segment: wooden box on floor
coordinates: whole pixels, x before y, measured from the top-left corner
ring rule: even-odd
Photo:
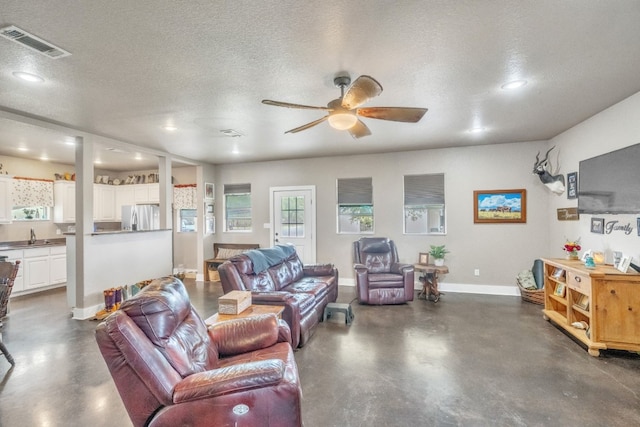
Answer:
[[[242,312],[251,306],[251,291],[240,291],[234,290],[219,298],[219,303],[218,312],[222,314],[238,314]]]

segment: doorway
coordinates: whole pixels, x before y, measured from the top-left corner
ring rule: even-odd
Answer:
[[[312,264],[316,262],[316,219],[315,196],[315,186],[296,186],[292,187],[270,187],[270,200],[271,210],[270,214],[271,240],[274,244],[290,244],[294,246],[299,257],[304,264]]]

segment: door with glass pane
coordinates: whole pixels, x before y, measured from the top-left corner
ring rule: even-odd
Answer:
[[[303,263],[315,263],[316,254],[315,245],[315,208],[314,204],[315,187],[280,187],[271,189],[272,210],[271,223],[273,244],[292,244]]]

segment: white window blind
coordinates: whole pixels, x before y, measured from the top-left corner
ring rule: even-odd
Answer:
[[[25,178],[17,177],[13,179],[12,194],[13,206],[22,206],[29,207],[33,206],[52,207],[54,206],[53,190],[53,181],[30,178]]]

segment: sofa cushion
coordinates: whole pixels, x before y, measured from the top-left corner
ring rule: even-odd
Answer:
[[[218,355],[211,345],[206,327],[199,316],[195,313],[183,284],[178,279],[168,277],[154,280],[135,296],[122,303],[121,308],[165,357],[175,370],[183,377],[199,372],[215,368],[217,364]]]
[[[289,257],[285,262],[288,266],[291,273],[291,281],[294,282],[300,280],[304,275],[304,266],[300,258],[296,255],[292,255],[294,256]]]
[[[277,291],[282,289],[294,281],[289,266],[285,261],[281,263],[269,268],[268,271],[272,278]]]
[[[404,287],[404,278],[402,275],[386,273],[382,273],[378,274],[368,274],[369,287],[373,289],[380,288],[400,288]]]
[[[246,288],[246,289],[258,292],[269,292],[277,290],[274,282],[271,276],[268,271],[264,271],[259,274],[240,274],[242,281]]]
[[[215,257],[217,259],[228,259],[236,255],[238,255],[243,253],[248,250],[246,249],[240,249],[226,248],[220,247],[222,248],[218,248],[218,251]]]
[[[291,297],[297,304],[299,308],[300,313],[302,317],[306,316],[309,312],[315,309],[316,302],[314,296],[310,294],[302,293],[298,293],[296,294],[292,294]]]
[[[298,281],[293,283],[282,289],[288,292],[296,294],[301,293],[313,295],[317,299],[322,297],[327,294],[328,290],[328,285],[323,281],[319,279],[310,277],[306,277]]]

